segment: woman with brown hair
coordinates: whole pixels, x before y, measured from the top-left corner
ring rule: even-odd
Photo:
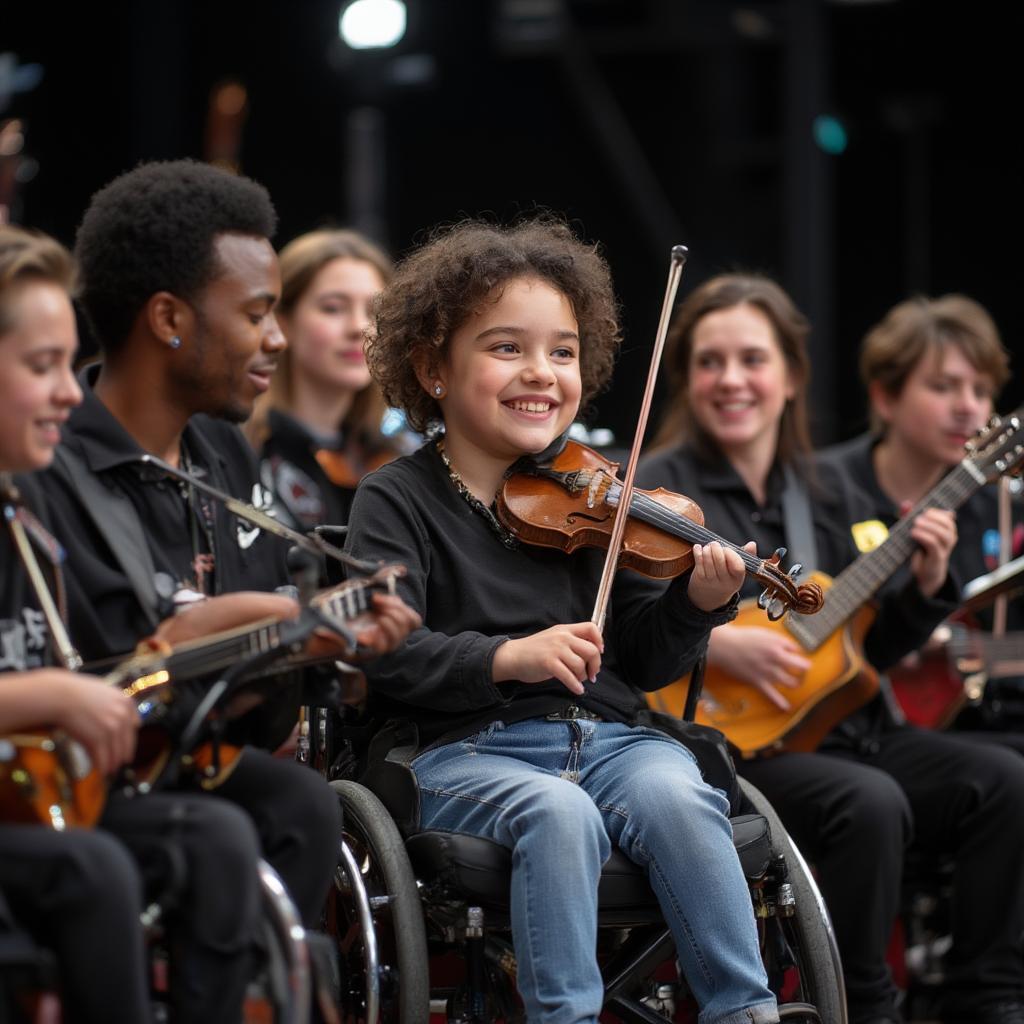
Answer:
[[[262,482],[274,493],[279,518],[306,531],[323,524],[344,525],[357,482],[365,473],[392,459],[398,451],[381,429],[386,407],[378,389],[371,381],[363,350],[365,329],[369,325],[375,298],[391,277],[391,263],[382,250],[356,232],[345,230],[319,230],[299,236],[280,252],[282,291],[277,317],[289,346],[281,355],[268,394],[261,400],[247,428],[247,435],[260,453]]]
[[[954,944],[948,962],[945,1022],[955,1024],[1024,1024],[1019,938],[1024,924],[1024,776],[1016,755],[896,724],[880,695],[842,720],[814,752],[781,752],[740,762],[737,770],[768,796],[792,836],[814,864],[833,919],[842,958],[852,1024],[893,1024],[901,1019],[884,953],[899,905],[904,849],[911,839],[926,853],[951,853],[955,859]],[[673,385],[671,410],[658,440],[663,447],[643,462],[637,482],[687,494],[702,508],[707,522],[720,534],[753,537],[759,551],[784,547],[817,553],[794,558],[834,577],[858,556],[855,524],[871,518],[871,504],[845,477],[813,459],[807,434],[806,394],[810,377],[805,343],[810,325],[778,284],[758,275],[726,274],[703,283],[679,307],[666,350]],[[957,536],[952,512],[931,508],[918,513],[909,529],[917,549],[893,586],[882,593],[878,617],[864,638],[866,659],[882,670],[925,641],[932,628],[954,608],[957,590],[948,576],[948,560]],[[788,709],[787,693],[811,667],[809,655],[789,632],[734,621],[711,630],[708,665],[758,692],[779,710]],[[791,509],[801,493],[804,515]]]

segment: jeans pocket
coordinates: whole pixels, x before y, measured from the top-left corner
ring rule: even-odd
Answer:
[[[476,733],[472,734],[461,741],[461,745],[466,748],[473,748],[488,743],[496,734],[505,730],[506,726],[502,720],[497,720],[490,723],[483,729]]]

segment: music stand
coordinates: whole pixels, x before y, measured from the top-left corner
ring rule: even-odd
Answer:
[[[974,611],[989,605],[998,597],[1004,594],[1010,595],[1024,589],[1024,556],[1021,556],[967,583],[963,588],[961,597],[964,609]]]

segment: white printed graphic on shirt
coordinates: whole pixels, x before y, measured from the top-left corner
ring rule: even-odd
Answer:
[[[0,671],[23,671],[30,668],[40,667],[43,663],[42,653],[46,645],[47,633],[45,618],[42,612],[31,608],[24,608],[21,620],[15,619],[0,620]]]
[[[256,482],[253,486],[250,504],[259,511],[270,514],[272,509],[272,494],[260,484]],[[237,522],[237,538],[239,547],[244,550],[248,549],[257,539],[261,531],[258,526],[249,527],[248,523],[239,518]]]

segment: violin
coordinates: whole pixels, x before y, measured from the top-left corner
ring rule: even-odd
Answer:
[[[396,452],[388,448],[378,448],[362,458],[355,457],[350,453],[334,449],[321,448],[315,451],[314,457],[328,479],[335,486],[354,490],[364,475],[381,467],[396,458]]]
[[[497,497],[497,515],[502,524],[524,543],[559,549],[569,553],[586,546],[609,548],[624,484],[616,477],[620,465],[571,439],[549,461],[520,460],[507,475]],[[774,622],[789,609],[801,614],[813,614],[821,608],[824,594],[817,582],[794,583],[803,566],[794,565],[787,574],[779,567],[786,548],[777,549],[769,559],[761,559],[705,528],[702,510],[688,497],[662,489],[648,490],[633,488],[618,564],[657,580],[676,577],[694,566],[693,545],[716,541],[740,554],[746,573],[766,586],[757,603]]]

